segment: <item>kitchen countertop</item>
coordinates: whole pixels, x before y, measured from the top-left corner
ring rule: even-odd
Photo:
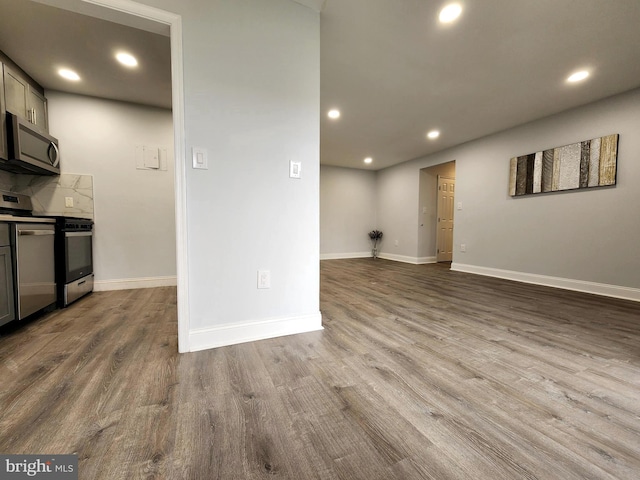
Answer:
[[[55,218],[35,217],[27,217],[17,216],[5,214],[0,214],[0,222],[30,223],[36,223],[55,224],[56,222]]]

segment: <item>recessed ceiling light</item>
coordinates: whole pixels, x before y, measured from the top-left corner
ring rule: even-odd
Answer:
[[[134,67],[138,65],[137,59],[133,56],[130,54],[123,52],[119,52],[121,53],[116,54],[116,59],[122,64],[129,67]]]
[[[457,3],[453,3],[446,6],[441,10],[439,15],[439,19],[441,23],[450,23],[457,19],[460,15],[462,11],[462,6]]]
[[[328,117],[332,119],[336,119],[340,117],[340,111],[336,109],[333,109],[328,112]]]
[[[368,157],[364,159],[364,163],[369,164],[371,164],[373,160],[371,157]]]
[[[590,73],[585,70],[581,70],[583,71],[578,71],[569,76],[566,81],[570,83],[575,83],[584,80],[589,77]]]
[[[71,81],[78,81],[80,80],[80,76],[75,72],[71,70],[62,68],[64,69],[58,69],[58,74],[64,78]]]
[[[439,137],[440,136],[440,132],[437,130],[433,130],[429,132],[428,131],[427,137],[430,139],[435,139]]]

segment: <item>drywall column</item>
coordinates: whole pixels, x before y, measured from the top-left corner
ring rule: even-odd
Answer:
[[[290,0],[170,0],[142,0],[145,4],[176,13],[182,16],[186,158],[190,158],[192,146],[204,148],[208,153],[209,170],[194,170],[187,165],[186,182],[190,332],[190,349],[195,350],[321,328],[319,308],[319,13]],[[257,289],[257,270],[268,270],[271,275],[271,289]],[[289,179],[290,160],[302,162],[301,179]]]

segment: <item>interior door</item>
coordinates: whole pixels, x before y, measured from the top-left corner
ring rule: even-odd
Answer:
[[[437,253],[436,258],[438,262],[452,261],[453,251],[454,206],[455,183],[455,179],[447,178],[438,176],[437,218]]]

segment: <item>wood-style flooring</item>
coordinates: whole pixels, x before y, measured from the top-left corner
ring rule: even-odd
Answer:
[[[0,453],[78,453],[80,479],[308,479],[383,480],[428,479],[553,479],[640,479],[640,304],[449,271],[444,265],[407,265],[378,259],[322,261],[321,306],[326,330],[182,355],[177,354],[176,292],[170,288],[95,293],[64,310],[58,310],[25,325],[0,331]]]

